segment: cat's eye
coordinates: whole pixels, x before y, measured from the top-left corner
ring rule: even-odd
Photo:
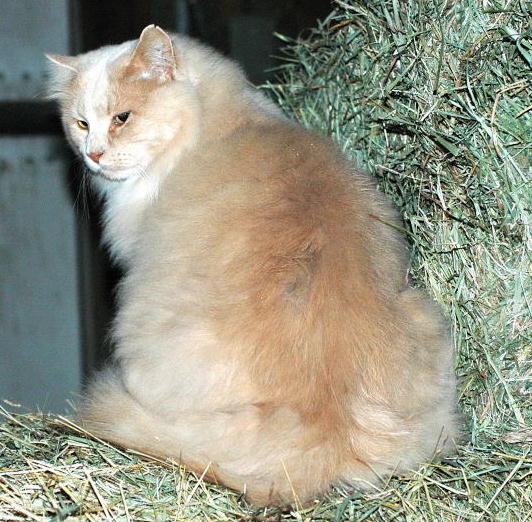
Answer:
[[[83,120],[77,120],[76,122],[78,127],[83,130],[87,130],[89,126],[87,122]]]
[[[113,123],[117,125],[123,125],[127,120],[130,114],[130,112],[124,112],[118,114],[113,117]]]

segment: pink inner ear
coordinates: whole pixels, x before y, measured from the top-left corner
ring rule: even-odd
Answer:
[[[152,25],[144,29],[127,67],[127,73],[131,75],[145,79],[152,79],[162,81],[170,81],[176,78],[177,68],[175,55],[170,37],[161,29]]]

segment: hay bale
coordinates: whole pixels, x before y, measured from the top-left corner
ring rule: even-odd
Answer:
[[[283,83],[271,86],[285,110],[305,124],[333,135],[354,161],[377,176],[381,187],[399,204],[412,247],[412,278],[426,285],[446,309],[455,331],[458,348],[457,370],[461,380],[460,400],[465,416],[464,444],[457,455],[442,462],[424,465],[414,476],[392,479],[381,492],[351,495],[339,490],[310,506],[296,510],[265,509],[255,513],[232,492],[206,483],[174,464],[157,462],[94,440],[62,419],[0,411],[6,421],[0,425],[0,520],[338,520],[507,520],[524,521],[532,508],[530,477],[532,453],[530,373],[531,361],[529,273],[530,149],[532,138],[530,72],[532,49],[525,2],[507,0],[502,8],[496,1],[380,0],[357,2],[337,1],[337,9],[307,37],[289,43]]]
[[[332,135],[356,163],[376,175],[383,191],[392,196],[402,212],[407,235],[412,247],[412,278],[426,285],[444,307],[453,325],[458,348],[458,374],[461,379],[461,403],[469,421],[466,432],[473,432],[476,443],[490,444],[524,428],[531,420],[531,394],[525,387],[531,376],[532,335],[530,301],[530,245],[532,114],[532,37],[525,4],[517,0],[504,2],[472,0],[461,2],[448,1],[386,0],[360,2],[337,1],[338,9],[307,37],[291,43],[287,48],[288,64],[283,67],[284,82],[271,86],[285,110],[304,124]]]

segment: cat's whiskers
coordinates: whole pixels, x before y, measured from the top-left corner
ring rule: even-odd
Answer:
[[[81,181],[80,186],[80,194],[82,202],[83,208],[83,212],[82,214],[83,218],[88,220],[90,217],[89,195],[90,191],[90,186],[89,177],[90,173],[85,166],[82,171]]]
[[[148,178],[148,174],[147,169],[142,166],[138,165],[136,166],[135,167],[135,174],[142,178],[146,179]]]
[[[88,169],[80,156],[73,159],[73,163],[79,164],[81,174],[77,192],[74,198],[73,204],[76,211],[80,210],[79,214],[80,214],[83,220],[88,220],[90,216],[88,200],[88,194],[90,190],[88,179]]]

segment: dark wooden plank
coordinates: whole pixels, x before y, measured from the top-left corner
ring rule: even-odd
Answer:
[[[53,102],[37,101],[8,101],[0,102],[0,134],[19,135],[39,135],[59,134],[62,132],[60,120],[57,114],[57,110]]]
[[[137,38],[144,27],[153,23],[169,30],[175,30],[176,20],[175,2],[171,0],[159,0],[155,1],[139,0],[115,1],[101,1],[71,0],[72,47],[75,53],[85,52],[105,45],[121,43],[125,41]]]

